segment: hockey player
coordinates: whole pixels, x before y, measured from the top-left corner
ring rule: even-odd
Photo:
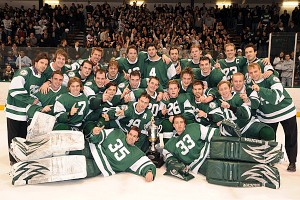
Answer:
[[[111,82],[114,82],[118,84],[125,82],[126,80],[123,73],[119,73],[118,71],[119,69],[118,62],[115,60],[110,60],[107,68],[106,78]]]
[[[76,77],[80,78],[81,82],[84,84],[88,81],[93,78],[92,69],[93,71],[93,65],[91,61],[86,60],[84,61],[83,61],[81,65],[79,70],[71,71],[67,74],[69,78]],[[68,80],[69,82],[69,79]]]
[[[260,101],[260,105],[257,110],[257,115],[259,120],[264,123],[272,127],[276,133],[279,121],[282,125],[284,130],[285,136],[285,146],[287,155],[290,163],[287,170],[291,172],[296,172],[297,144],[298,143],[297,136],[297,130],[296,109],[291,97],[283,87],[280,81],[276,76],[272,75],[267,78],[262,78],[264,77],[259,64],[253,63],[248,66],[249,77],[254,81],[250,82],[246,82],[252,87],[252,89],[258,93]]]
[[[150,110],[148,108],[151,97],[145,92],[140,95],[140,96],[137,102],[130,102],[129,104],[122,107],[121,108],[117,107],[116,111],[112,110],[107,113],[107,119],[110,120],[110,128],[119,128],[126,132],[130,129],[131,126],[136,126],[140,129],[142,134],[141,133],[140,139],[137,143],[136,146],[143,150],[145,153],[148,149],[149,145],[147,128],[151,122],[152,114]]]
[[[224,47],[225,51],[226,59],[222,59],[218,60],[218,65],[217,63],[214,65],[217,69],[219,66],[226,77],[226,80],[231,80],[233,74],[239,72],[241,72],[241,66],[244,66],[247,60],[243,57],[237,57],[235,56],[236,52],[236,49],[234,44],[232,43],[227,43],[229,44],[225,44]]]
[[[183,69],[187,67],[195,68],[195,69],[199,68],[200,60],[200,59],[202,55],[202,51],[199,45],[193,44],[190,49],[190,57],[193,59],[185,59],[181,60],[183,65],[182,68]]]
[[[28,105],[26,109],[27,111],[28,118],[31,119],[34,115],[35,112],[38,111],[46,113],[52,115],[54,115],[53,110],[53,106],[57,98],[62,94],[67,92],[67,88],[66,87],[62,85],[64,76],[62,72],[60,71],[53,71],[51,79],[50,77],[51,84],[49,88],[49,92],[47,94],[43,94],[41,91],[37,92],[34,96],[39,100],[39,103],[34,105]]]
[[[250,43],[244,47],[245,51],[245,56],[247,59],[247,61],[244,66],[241,66],[242,73],[245,75],[245,79],[248,80],[249,77],[247,67],[250,63],[255,63],[259,64],[260,67],[264,78],[268,78],[269,76],[273,74],[277,76],[278,76],[278,72],[274,71],[274,69],[270,63],[260,59],[256,57],[257,55],[257,51],[254,45]]]
[[[36,154],[35,160],[29,160],[18,162],[12,167],[13,185],[17,185],[34,184],[67,180],[74,179],[93,177],[101,175],[105,177],[121,172],[130,172],[144,177],[147,182],[153,181],[156,174],[156,170],[155,166],[144,153],[137,148],[134,144],[139,139],[140,131],[137,127],[133,126],[126,135],[119,129],[105,129],[97,127],[92,128],[88,136],[88,143],[84,143],[84,139],[82,133],[74,131],[64,132],[50,132],[51,136],[45,137],[42,141],[46,141],[41,146],[35,147],[37,152],[40,150],[51,153],[66,153],[61,150],[69,150],[71,155],[61,156],[39,159],[38,155],[42,158],[44,154]],[[14,145],[12,150],[22,157],[22,151],[18,151],[18,146]],[[58,148],[53,148],[58,142],[61,146]],[[33,142],[27,141],[27,144],[37,143],[37,141]],[[60,149],[61,152],[57,152],[57,149]],[[29,148],[28,150],[33,150]]]
[[[224,80],[226,79],[223,73],[218,69],[212,69],[211,62],[209,58],[204,56],[200,59],[200,63],[199,67],[201,68],[194,69],[195,79],[203,81],[205,88],[216,88],[218,83],[222,80]]]
[[[179,84],[177,80],[170,80],[168,83],[168,92],[170,99],[166,101],[161,101],[160,106],[161,113],[159,114],[165,118],[165,120],[163,120],[161,124],[163,128],[164,136],[164,138],[170,138],[173,134],[172,130],[173,132],[172,124],[174,116],[180,114],[186,119],[188,123],[190,123],[194,122],[194,111],[190,101],[191,100],[190,95],[186,93],[182,94],[179,94]]]
[[[57,100],[54,105],[54,113],[57,120],[57,123],[53,130],[79,130],[81,127],[83,121],[88,112],[88,101],[87,97],[83,94],[81,92],[83,89],[83,85],[81,81],[78,77],[74,77],[69,80],[68,84],[68,88],[69,92],[61,95]]]
[[[5,108],[7,120],[7,126],[8,142],[9,144],[14,137],[20,137],[25,138],[27,133],[27,122],[26,107],[29,105],[38,104],[39,100],[34,97],[33,95],[38,92],[39,88],[46,80],[43,74],[49,62],[47,53],[39,53],[36,57],[33,67],[23,68],[16,72],[11,82],[8,93],[7,100],[6,108]],[[10,155],[10,161],[13,165],[14,160]]]
[[[207,180],[211,183],[233,186],[244,186],[240,184],[256,184],[260,186],[264,185],[268,187],[279,188],[279,174],[277,169],[266,164],[272,164],[278,162],[281,157],[281,150],[276,142],[270,143],[259,140],[256,141],[252,140],[241,139],[233,137],[219,137],[222,129],[213,128],[209,128],[202,125],[194,123],[187,125],[183,117],[179,115],[174,117],[173,124],[175,131],[175,135],[168,141],[163,150],[163,154],[165,157],[167,172],[164,174],[174,176],[187,181],[193,177],[187,172],[191,171],[196,174],[200,173],[207,176]],[[257,177],[251,177],[251,167],[261,168],[261,171],[257,171]],[[228,162],[225,160],[240,160],[245,162]],[[209,156],[215,159],[224,159],[222,160],[212,160],[212,164],[208,158]],[[256,152],[257,155],[254,155],[254,148],[260,149],[260,152]],[[230,146],[232,148],[226,148]]]
[[[251,110],[248,104],[244,103],[243,99],[241,98],[239,94],[233,93],[231,91],[231,86],[229,81],[221,81],[218,85],[218,90],[221,96],[220,100],[220,107],[216,110],[220,111],[214,111],[214,115],[218,115],[223,119],[229,119],[233,121],[240,127],[242,136],[243,137],[258,139],[262,139],[267,141],[271,141],[275,140],[275,133],[270,126],[260,122],[259,120],[254,118],[251,113]],[[214,117],[217,118],[219,117]]]
[[[142,52],[138,53],[138,50],[136,46],[134,45],[129,45],[126,51],[127,55],[127,58],[117,58],[116,61],[118,62],[119,66],[119,73],[125,73],[125,79],[129,80],[129,74],[133,71],[138,71],[143,72],[143,63],[146,58],[147,58],[147,54],[144,52]]]
[[[164,63],[162,59],[162,57],[158,56],[157,51],[157,50],[154,44],[150,43],[148,44],[147,45],[147,49],[148,57],[144,62],[144,78],[148,78],[151,76],[156,76],[159,78],[160,82],[164,89],[167,87],[168,80],[172,78],[176,75],[176,71],[175,67],[172,63],[168,64]]]
[[[41,87],[40,89],[43,94],[45,94],[49,91],[51,83],[51,82],[50,78],[52,77],[52,73],[55,71],[61,71],[63,74],[63,84],[66,88],[69,79],[67,75],[67,70],[68,70],[65,64],[68,59],[68,55],[66,51],[62,49],[59,49],[55,52],[53,60],[46,69],[44,73],[47,80]]]
[[[71,70],[74,71],[78,70],[84,61],[87,60],[91,62],[93,66],[93,72],[95,72],[99,69],[104,69],[104,68],[100,63],[100,61],[103,55],[103,49],[99,47],[93,47],[92,50],[91,54],[89,58],[90,59],[82,59],[78,60],[71,65]]]
[[[208,103],[206,99],[211,98],[205,94],[205,92],[204,85],[202,81],[194,81],[192,85],[193,89],[192,90],[194,95],[190,97],[192,98],[191,103],[194,107],[195,113],[195,120],[199,123],[205,126],[215,126],[215,123],[213,122],[212,115],[209,115],[210,112],[218,107],[218,103],[215,101],[210,100]]]

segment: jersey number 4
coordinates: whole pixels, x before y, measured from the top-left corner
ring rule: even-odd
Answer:
[[[116,160],[120,161],[126,157],[126,155],[130,154],[129,150],[124,146],[123,142],[119,139],[117,139],[116,142],[116,144],[112,145],[114,144],[109,144],[108,147],[111,152],[114,153],[114,158],[115,156]]]

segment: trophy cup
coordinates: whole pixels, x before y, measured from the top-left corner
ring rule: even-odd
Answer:
[[[157,168],[160,168],[164,163],[163,159],[161,155],[157,150],[155,145],[158,138],[158,134],[159,134],[162,128],[162,126],[161,125],[157,126],[155,124],[154,117],[151,118],[151,123],[148,128],[148,139],[151,144],[150,145],[149,150],[146,154],[150,160],[154,163]]]

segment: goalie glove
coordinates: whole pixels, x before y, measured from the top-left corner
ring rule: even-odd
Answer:
[[[173,160],[169,160],[166,164],[167,168],[167,172],[164,173],[164,175],[167,175],[174,176],[183,180],[188,181],[193,178],[195,177],[189,173],[189,171],[188,166],[180,162]]]

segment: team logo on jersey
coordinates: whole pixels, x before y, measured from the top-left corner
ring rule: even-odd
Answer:
[[[248,83],[246,84],[251,84],[252,80],[250,77],[248,78],[247,78],[246,82]]]
[[[75,77],[75,73],[71,71],[71,72],[68,73],[68,76],[71,77]]]
[[[92,84],[93,83],[89,81],[88,83],[87,81],[85,85],[87,86],[91,86]]]
[[[28,74],[27,70],[21,70],[20,73],[20,75],[25,76]]]
[[[117,86],[120,88],[124,88],[125,87],[125,83],[121,83]]]
[[[273,77],[273,81],[276,82],[280,82],[279,78],[277,77]]]
[[[215,109],[217,106],[215,102],[211,102],[210,104],[209,102],[209,106],[211,109]]]

